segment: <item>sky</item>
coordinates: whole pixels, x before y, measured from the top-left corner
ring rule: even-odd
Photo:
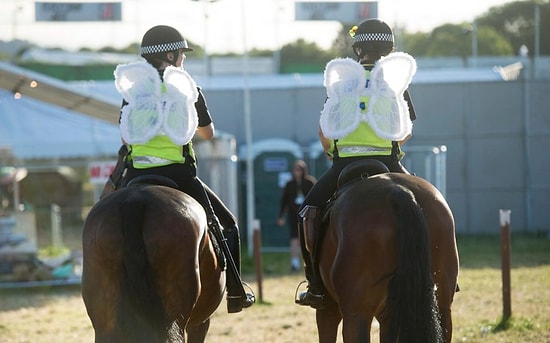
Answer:
[[[309,42],[314,42],[322,48],[328,48],[341,28],[341,24],[333,21],[296,21],[294,17],[294,0],[117,0],[41,0],[53,2],[103,2],[122,1],[122,20],[118,22],[104,22],[98,23],[86,22],[56,23],[35,21],[35,0],[0,0],[0,40],[7,41],[14,39],[26,40],[44,47],[59,47],[70,50],[77,50],[83,47],[97,49],[108,46],[118,48],[122,48],[139,41],[147,29],[155,25],[162,24],[173,26],[181,32],[186,39],[205,48],[208,53],[242,52],[253,48],[274,50],[281,46],[301,38]],[[470,22],[487,11],[490,7],[498,6],[514,0],[378,0],[378,17],[384,20],[394,27],[399,26],[410,32],[422,31],[427,32],[441,24]]]

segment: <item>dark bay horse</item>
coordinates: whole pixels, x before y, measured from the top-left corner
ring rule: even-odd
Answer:
[[[371,321],[376,318],[380,324],[380,343],[416,343],[451,342],[452,330],[451,307],[456,290],[459,267],[453,215],[443,196],[433,185],[421,178],[407,174],[386,173],[372,176],[345,186],[340,191],[331,209],[329,222],[320,255],[319,268],[329,299],[329,306],[316,312],[319,342],[335,342],[339,323],[343,321],[342,334],[345,343],[370,342]]]
[[[225,287],[225,273],[218,261],[215,246],[208,233],[206,215],[201,205],[183,192],[165,186],[133,185],[119,190],[104,197],[93,207],[86,220],[83,231],[83,258],[82,297],[95,331],[95,342],[204,342],[209,326],[210,317],[222,300]]]

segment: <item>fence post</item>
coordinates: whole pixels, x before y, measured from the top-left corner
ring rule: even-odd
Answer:
[[[503,320],[506,321],[511,317],[511,292],[510,269],[510,222],[511,210],[505,210],[501,209],[500,212],[501,238],[501,257],[502,279],[503,308]]]
[[[52,246],[57,247],[63,247],[63,241],[61,225],[61,209],[59,205],[52,203],[50,208],[51,218],[51,230]]]
[[[253,224],[253,248],[254,246],[253,252],[255,264],[256,275],[258,286],[258,299],[260,303],[263,302],[263,288],[262,284],[263,276],[263,267],[261,245],[261,238],[260,219],[254,219]]]

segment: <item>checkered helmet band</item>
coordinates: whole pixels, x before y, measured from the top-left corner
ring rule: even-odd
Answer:
[[[175,51],[181,49],[188,49],[188,46],[186,41],[178,41],[176,42],[166,43],[154,45],[144,46],[140,47],[140,54],[142,55],[153,54],[162,52],[166,52]]]
[[[381,41],[385,42],[389,42],[393,43],[394,39],[393,34],[389,33],[360,33],[355,35],[354,39],[354,43],[363,42]]]

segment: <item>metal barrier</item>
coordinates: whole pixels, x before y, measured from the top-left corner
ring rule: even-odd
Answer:
[[[440,146],[408,146],[404,147],[405,155],[401,163],[412,173],[427,180],[431,183],[446,197],[446,154],[447,148],[444,144]]]

